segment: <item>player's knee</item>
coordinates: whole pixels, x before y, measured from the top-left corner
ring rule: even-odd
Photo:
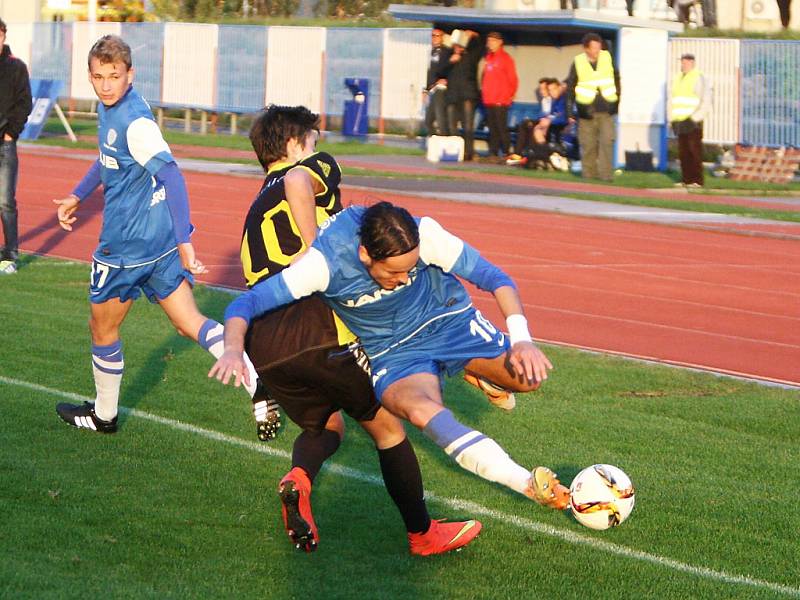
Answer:
[[[94,317],[90,317],[89,322],[89,327],[93,343],[97,345],[107,345],[116,341],[119,337],[119,327],[111,326]]]
[[[338,434],[340,438],[340,440],[343,439],[345,432],[345,423],[340,411],[331,415],[326,423],[325,428],[327,430],[332,431]]]

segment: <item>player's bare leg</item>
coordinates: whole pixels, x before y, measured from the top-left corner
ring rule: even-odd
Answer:
[[[472,359],[465,368],[465,380],[482,389],[492,403],[503,408],[499,402],[503,400],[500,392],[507,390],[515,392],[527,392],[534,391],[540,387],[541,382],[528,379],[516,373],[509,361],[509,356],[507,352],[492,359],[484,358]],[[523,493],[541,504],[559,509],[565,508],[569,498],[569,490],[558,479],[556,474],[548,468],[540,466],[532,471],[528,487]],[[468,379],[469,374],[473,377],[477,384]],[[494,394],[498,401],[491,399]],[[513,398],[513,392],[508,394]]]
[[[394,382],[387,387],[381,399],[382,405],[398,416],[407,420],[419,428],[463,468],[487,480],[503,484],[513,490],[532,498],[531,491],[532,472],[512,460],[499,444],[484,434],[457,421],[452,412],[443,406],[438,376],[428,373],[417,373]]]
[[[71,425],[103,433],[114,433],[117,429],[117,418],[120,386],[124,368],[124,360],[119,333],[120,327],[132,305],[132,300],[122,302],[115,297],[102,303],[91,303],[89,324],[92,340],[92,366],[96,392],[95,402],[78,405],[67,403],[58,403],[55,409],[62,419]]]
[[[464,380],[482,391],[493,405],[510,412],[516,405],[516,400],[514,392],[525,392],[534,391],[539,388],[541,382],[527,379],[517,374],[509,362],[509,356],[507,352],[495,358],[477,358],[470,361],[464,369]]]
[[[185,279],[168,297],[159,301],[159,303],[178,333],[195,341],[215,357],[219,358],[224,348],[222,336],[224,329],[222,325],[202,314],[197,307],[190,284]],[[259,382],[252,364],[245,354],[245,362],[250,374],[250,383],[245,385],[252,402],[252,406],[257,428],[257,434],[260,440],[267,441],[275,438],[281,425],[281,416],[277,404],[269,396],[267,391]]]

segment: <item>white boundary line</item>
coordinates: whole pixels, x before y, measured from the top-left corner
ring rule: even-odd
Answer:
[[[729,584],[745,585],[800,598],[800,589],[764,580],[696,566],[666,557],[637,550],[514,515],[493,510],[480,504],[454,497],[448,499],[426,491],[426,499],[462,511],[487,517],[575,545],[580,545],[611,554],[653,564],[692,575]],[[179,421],[135,409],[120,407],[120,411],[142,419],[161,424],[174,429],[195,434],[208,439],[244,448],[273,457],[290,458],[290,454],[263,444],[248,441]],[[17,379],[0,376],[0,383],[21,387],[80,402],[93,400],[81,395],[54,389]],[[381,479],[354,469],[328,462],[323,468],[331,472],[356,480],[377,485],[384,485]]]

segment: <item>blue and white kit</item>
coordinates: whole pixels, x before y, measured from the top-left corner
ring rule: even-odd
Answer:
[[[104,190],[103,224],[98,245],[93,255],[93,271],[91,297],[93,302],[103,301],[111,297],[137,297],[138,290],[131,294],[113,292],[104,284],[114,278],[116,288],[140,285],[148,278],[144,271],[136,273],[139,268],[151,269],[154,263],[176,251],[178,243],[188,243],[191,231],[187,194],[183,179],[146,101],[131,87],[114,106],[98,105],[99,134],[98,139],[100,156],[72,193],[82,201],[102,183]],[[149,296],[166,297],[184,278],[192,281],[191,275],[183,270],[179,261],[170,266],[166,284],[159,283],[152,291],[144,287]],[[113,272],[120,269],[130,272],[123,274]]]
[[[409,275],[408,282],[391,290],[382,289],[372,278],[358,256],[359,234],[364,207],[353,206],[328,219],[321,227],[317,238],[309,250],[301,259],[281,273],[255,286],[232,302],[226,311],[226,319],[239,316],[249,322],[254,316],[319,291],[323,298],[359,338],[371,362],[373,381],[378,398],[389,384],[412,373],[423,372],[438,374],[456,372],[474,357],[492,358],[508,350],[508,340],[474,309],[467,291],[455,274],[488,291],[514,284],[504,272],[481,257],[477,251],[427,216],[417,220],[420,238],[420,259]]]

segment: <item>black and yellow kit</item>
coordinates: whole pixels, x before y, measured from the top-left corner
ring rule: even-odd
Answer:
[[[304,428],[322,428],[329,415],[341,408],[357,420],[372,419],[378,406],[368,377],[345,347],[356,338],[318,296],[312,296],[253,319],[247,334],[245,348],[263,382],[290,418]],[[341,169],[333,157],[326,153],[317,152],[297,163],[279,163],[272,166],[257,197],[251,206],[245,221],[240,255],[247,286],[251,287],[286,268],[306,247],[291,213],[285,192],[284,176],[293,168],[303,168],[320,184],[322,189],[315,197],[317,226],[342,209],[340,195]]]

